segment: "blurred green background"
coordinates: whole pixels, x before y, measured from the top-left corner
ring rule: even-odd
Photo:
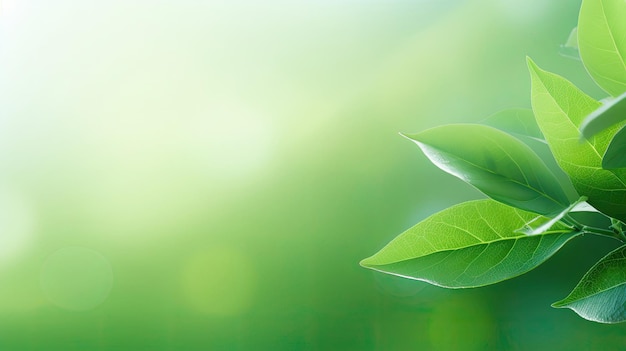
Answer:
[[[587,269],[617,243],[605,238],[580,237],[534,272],[488,288],[452,291],[376,273],[359,267],[357,263],[422,218],[458,202],[482,197],[477,191],[433,167],[414,145],[397,135],[398,131],[413,132],[444,123],[475,122],[505,107],[530,107],[526,54],[544,68],[564,75],[598,99],[604,95],[588,78],[580,62],[559,55],[559,48],[576,24],[580,1],[508,0],[311,0],[295,1],[135,0],[131,1],[1,0],[0,30],[0,350],[517,350],[614,348],[626,345],[626,325],[598,325],[581,319],[569,310],[552,309],[549,304],[565,296]]]

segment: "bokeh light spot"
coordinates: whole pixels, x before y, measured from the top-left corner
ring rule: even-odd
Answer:
[[[217,316],[235,316],[244,313],[250,305],[253,293],[255,277],[253,269],[247,257],[240,251],[234,248],[223,247],[219,248],[212,248],[191,256],[184,267],[182,275],[182,289],[187,302],[196,312]]]
[[[94,250],[78,247],[67,247],[59,250],[50,255],[45,261],[41,273],[41,286],[48,299],[58,306],[70,310],[82,311],[92,309],[104,302],[110,293],[113,285],[113,272],[110,264],[106,258]]]

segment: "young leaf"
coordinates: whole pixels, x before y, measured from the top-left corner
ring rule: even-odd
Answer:
[[[578,212],[582,212],[599,213],[599,211],[592,206],[586,202],[580,202],[575,205],[570,211],[570,212],[574,213]]]
[[[386,273],[428,282],[435,285],[451,288],[477,287],[491,284],[520,275],[534,268],[549,258],[569,240],[579,234],[567,227],[558,223],[549,231],[539,235],[529,236],[514,231],[537,216],[535,214],[510,207],[489,199],[462,203],[435,214],[402,233],[377,253],[361,262],[362,266]]]
[[[510,135],[491,127],[481,125],[460,124],[437,127],[417,134],[405,135],[417,144],[431,161],[441,169],[469,183],[493,199],[518,208],[542,214],[558,213],[570,203],[559,182],[538,156],[526,145]]]
[[[570,294],[564,299],[553,304],[552,307],[563,308],[569,308],[585,319],[597,322],[606,323],[615,323],[626,321],[626,244],[613,251],[599,261],[588,271]]]
[[[623,127],[613,138],[610,143],[602,159],[602,167],[606,169],[611,169],[626,168],[626,127]]]
[[[614,125],[626,120],[626,93],[625,93],[620,95],[620,96],[605,103],[585,118],[580,127],[580,131],[585,138],[589,138],[604,130],[609,128]]]
[[[578,25],[578,41],[580,55],[584,65],[596,83],[611,95],[616,96],[626,91],[626,2],[622,0],[583,0],[581,8]]]
[[[578,28],[574,27],[571,31],[569,35],[565,44],[561,45],[560,50],[560,54],[565,57],[581,61],[580,57],[578,43]]]
[[[528,62],[532,80],[532,88],[531,97],[534,114],[555,158],[561,167],[569,176],[578,193],[588,197],[588,203],[609,216],[622,220],[626,220],[626,170],[619,170],[611,171],[602,169],[602,156],[615,132],[615,128],[611,128],[595,136],[589,140],[580,141],[578,127],[584,118],[599,107],[600,103],[585,94],[565,79],[557,75],[541,70],[529,58]]]
[[[585,202],[587,198],[583,196],[569,206],[554,217],[550,218],[542,216],[539,216],[527,223],[521,228],[515,231],[528,235],[536,235],[544,233],[550,230],[560,221],[577,207]]]

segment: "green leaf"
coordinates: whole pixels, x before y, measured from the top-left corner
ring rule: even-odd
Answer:
[[[585,274],[581,280],[569,295],[564,299],[553,304],[552,307],[563,308],[569,308],[585,319],[597,322],[606,323],[616,323],[626,321],[626,244],[613,251],[599,261]]]
[[[580,55],[584,65],[597,84],[610,94],[616,96],[626,91],[626,2],[622,0],[584,0],[581,7],[578,25],[578,42]]]
[[[584,195],[565,209],[555,216],[550,218],[542,216],[539,216],[527,223],[521,228],[515,231],[528,235],[535,235],[542,234],[550,230],[560,221],[577,207],[584,203],[587,199]]]
[[[461,203],[433,215],[398,236],[376,254],[362,261],[361,265],[375,270],[408,278],[425,281],[438,286],[454,288],[476,287],[491,284],[520,275],[536,267],[550,257],[568,241],[579,234],[567,227],[558,223],[549,231],[539,235],[530,236],[514,231],[534,218],[535,214],[510,207],[489,199]]]
[[[536,121],[533,113],[531,109],[514,108],[501,111],[494,114],[485,119],[480,123],[488,125],[508,133],[526,144],[537,154],[556,177],[564,191],[569,199],[574,199],[579,197],[569,178],[559,166],[554,158]]]
[[[539,127],[536,122],[532,109],[514,108],[512,109],[502,110],[488,117],[482,121],[482,123],[506,132],[517,137],[529,137],[541,140],[545,140]]]
[[[580,127],[582,135],[586,138],[590,138],[598,133],[626,120],[626,92],[618,97],[605,103],[585,118]]]
[[[603,157],[602,162],[602,167],[606,169],[611,169],[626,168],[626,127],[623,127],[613,138],[610,143]]]
[[[580,141],[578,127],[584,118],[599,107],[600,103],[585,94],[565,79],[557,75],[541,70],[529,58],[528,62],[532,80],[532,88],[531,97],[534,114],[555,158],[561,167],[569,176],[578,193],[588,197],[588,203],[609,216],[623,220],[626,219],[626,170],[611,171],[602,169],[602,157],[615,131],[614,127],[600,133],[588,140]]]
[[[560,54],[565,57],[566,57],[580,61],[580,57],[578,45],[578,28],[574,27],[571,31],[569,35],[565,44],[561,45],[560,50]]]
[[[574,213],[579,212],[584,212],[599,213],[599,211],[592,206],[586,202],[580,202],[573,207],[570,212]]]
[[[570,203],[559,182],[542,161],[528,146],[511,136],[494,128],[482,125],[458,124],[438,127],[416,134],[406,136],[415,142],[432,162],[441,169],[469,183],[493,199],[518,208],[542,214],[558,213]]]
[[[570,33],[566,42],[563,46],[566,47],[578,49],[578,27],[574,27],[570,32]]]

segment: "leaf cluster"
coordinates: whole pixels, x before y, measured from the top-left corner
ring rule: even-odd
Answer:
[[[437,167],[471,185],[489,198],[462,203],[430,216],[398,236],[377,253],[361,262],[362,266],[386,273],[423,281],[446,288],[480,287],[512,278],[536,268],[569,241],[586,233],[609,236],[626,243],[626,85],[626,3],[622,0],[583,0],[578,23],[566,44],[569,56],[578,55],[593,80],[611,96],[597,102],[564,78],[541,69],[529,58],[532,109],[515,109],[503,111],[487,118],[479,124],[457,124],[440,126],[415,134],[406,134]],[[567,297],[552,306],[570,308],[583,318],[602,323],[626,322],[626,245],[622,245],[599,260],[582,278]],[[608,219],[610,226],[597,228],[593,223],[580,223],[573,214],[580,211],[593,212]]]

